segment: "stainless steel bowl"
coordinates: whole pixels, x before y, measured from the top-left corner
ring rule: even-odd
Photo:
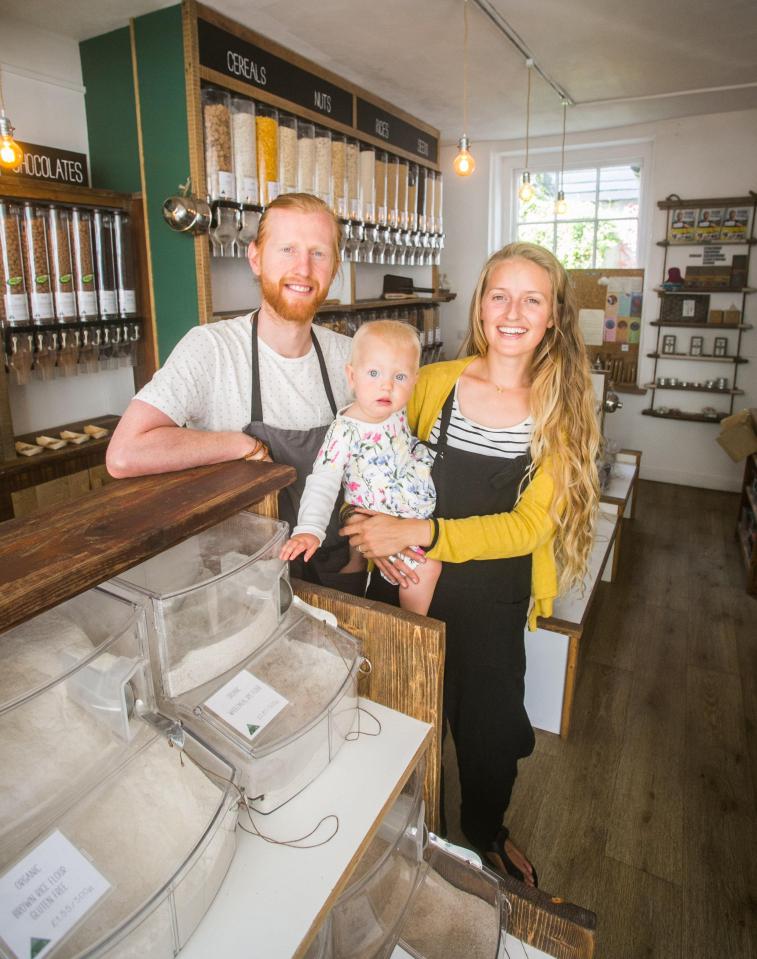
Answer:
[[[175,195],[168,198],[164,201],[162,209],[164,219],[171,228],[178,232],[189,232],[195,235],[208,233],[212,217],[210,205],[203,199],[192,195],[182,196]]]

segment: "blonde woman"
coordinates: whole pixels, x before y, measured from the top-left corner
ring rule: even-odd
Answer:
[[[342,532],[401,587],[415,574],[396,557],[413,545],[424,547],[428,556],[444,563],[429,614],[446,622],[447,647],[443,707],[456,745],[461,785],[461,826],[468,840],[496,868],[536,886],[538,875],[526,856],[511,842],[503,821],[517,773],[517,762],[532,752],[535,738],[524,707],[524,626],[535,628],[537,616],[550,616],[555,595],[584,580],[598,500],[596,462],[599,434],[587,359],[578,324],[574,296],[564,268],[549,251],[530,243],[512,243],[493,255],[483,268],[472,300],[466,358],[423,368],[408,409],[410,429],[436,452],[432,474],[438,495],[435,519],[402,519],[365,513],[353,517]]]

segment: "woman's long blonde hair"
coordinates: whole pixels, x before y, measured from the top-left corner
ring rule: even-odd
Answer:
[[[599,491],[596,461],[601,440],[587,353],[578,323],[575,295],[566,270],[550,251],[536,244],[517,242],[506,246],[491,256],[481,273],[471,303],[468,335],[464,348],[466,355],[486,356],[488,348],[481,317],[483,299],[492,272],[504,261],[516,258],[528,260],[543,268],[549,276],[552,290],[552,324],[534,353],[531,372],[530,406],[533,425],[531,444],[531,473],[549,458],[549,472],[554,482],[554,494],[550,510],[556,529],[554,546],[561,592],[583,584],[593,540],[593,529],[599,501]]]

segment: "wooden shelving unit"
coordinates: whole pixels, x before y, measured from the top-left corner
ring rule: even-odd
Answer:
[[[657,203],[658,208],[666,212],[666,237],[656,243],[664,249],[662,280],[667,278],[669,251],[685,248],[700,250],[710,246],[742,247],[746,252],[746,284],[738,288],[716,286],[684,287],[672,290],[661,285],[654,288],[660,298],[660,316],[648,325],[657,330],[655,348],[646,355],[654,361],[652,376],[646,388],[651,391],[650,407],[641,411],[643,415],[664,419],[701,423],[717,423],[734,411],[734,398],[745,394],[737,385],[738,370],[749,361],[741,355],[743,334],[754,327],[744,320],[747,297],[757,291],[756,287],[748,285],[751,251],[757,240],[754,234],[757,214],[757,193],[751,191],[750,196],[683,199],[674,195]],[[733,207],[750,208],[749,235],[742,239],[682,241],[669,240],[673,211],[683,209],[702,209],[708,207]],[[721,324],[683,319],[666,320],[665,299],[670,298],[693,297],[700,295],[740,297],[740,323]],[[666,377],[658,374],[659,365],[667,361],[732,365],[733,381],[727,389],[718,390],[700,386],[659,385],[658,380]],[[732,355],[720,356],[662,352],[662,330],[712,331],[733,334],[727,344]],[[718,396],[728,399],[728,410],[719,410],[716,417],[693,411],[658,410],[656,406],[656,390],[669,390]],[[687,380],[696,378],[688,375]]]

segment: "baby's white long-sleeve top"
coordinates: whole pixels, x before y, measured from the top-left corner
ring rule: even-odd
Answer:
[[[301,500],[297,525],[293,533],[312,533],[322,541],[341,486],[347,503],[405,518],[429,518],[433,513],[436,497],[431,474],[433,459],[431,451],[412,435],[407,425],[406,412],[404,408],[379,423],[367,423],[345,415],[340,411],[328,431],[305,486]]]

